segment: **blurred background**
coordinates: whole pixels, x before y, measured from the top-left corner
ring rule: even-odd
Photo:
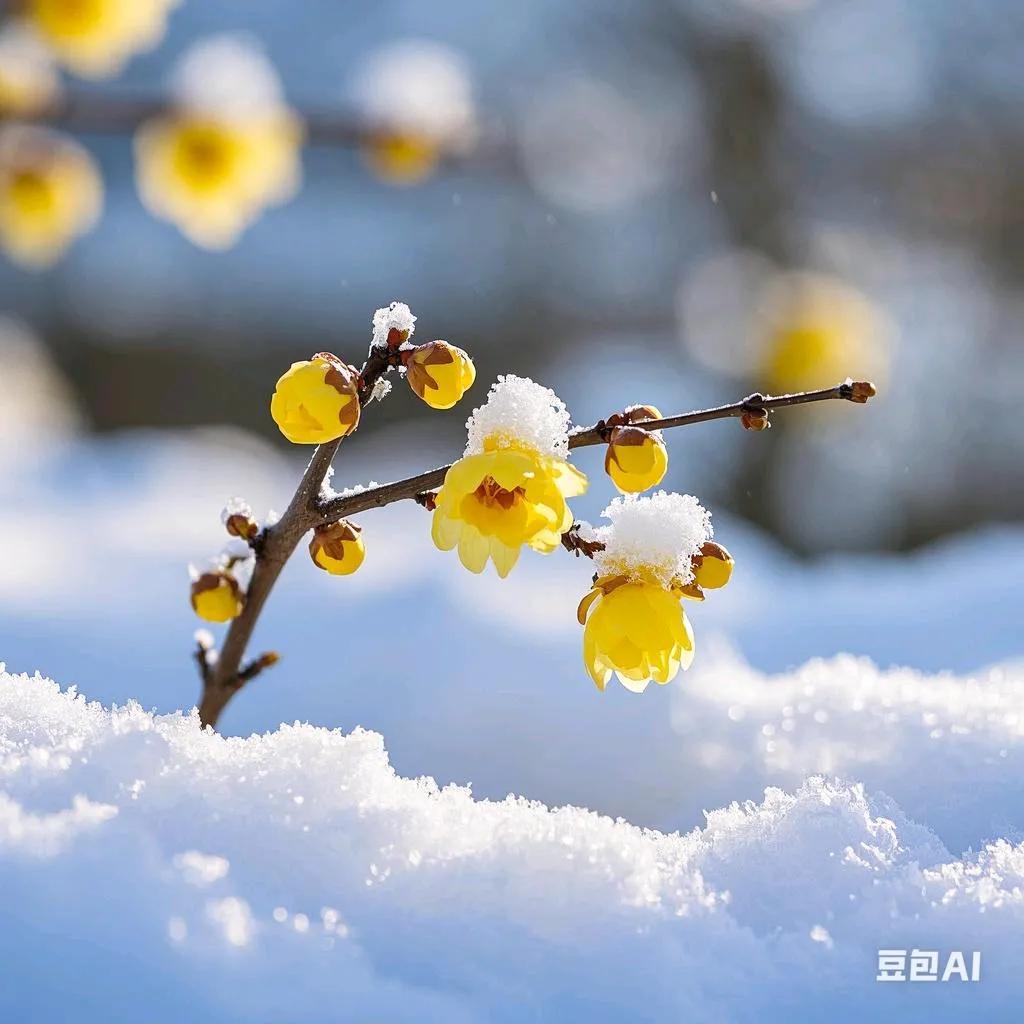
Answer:
[[[464,445],[464,420],[499,372],[526,374],[556,390],[582,424],[639,401],[671,414],[763,392],[830,386],[848,375],[876,380],[880,395],[866,408],[839,402],[777,414],[771,432],[747,433],[730,420],[671,432],[667,487],[699,495],[739,563],[731,590],[694,613],[695,628],[768,671],[844,649],[926,669],[967,669],[1021,653],[1006,564],[1024,550],[1017,528],[1024,508],[1022,385],[1024,9],[995,0],[660,0],[628,5],[599,0],[489,4],[184,1],[167,13],[165,36],[105,79],[68,74],[39,117],[68,132],[98,163],[104,190],[102,215],[45,270],[0,263],[0,655],[13,670],[41,670],[94,696],[178,709],[194,700],[186,562],[207,559],[224,542],[217,513],[237,493],[263,513],[285,505],[309,452],[286,445],[267,413],[274,380],[292,361],[326,349],[359,363],[375,308],[399,298],[418,316],[416,341],[445,337],[474,356],[478,384],[452,413],[433,413],[403,388],[374,408],[337,463],[335,486],[395,478],[451,459]],[[324,578],[298,553],[260,626],[258,644],[281,648],[287,659],[232,705],[223,727],[242,732],[294,718],[383,729],[399,770],[477,781],[484,793],[518,792],[627,812],[629,733],[640,743],[670,725],[659,702],[610,693],[596,702],[582,671],[573,612],[590,570],[564,556],[533,557],[506,582],[469,577],[431,547],[424,513],[410,505],[367,517],[367,571],[351,581]],[[310,118],[298,192],[266,208],[229,248],[206,252],[140,202],[130,129],[133,107],[183,95],[179,68],[197,43],[226,34],[264,54],[291,109]],[[612,729],[622,739],[621,800],[567,770],[558,786],[558,760]],[[592,450],[580,458],[594,485],[579,511],[594,518],[613,493]],[[485,722],[512,738],[497,763]],[[566,740],[564,722],[583,722],[581,739]],[[654,802],[643,823],[671,823]]]

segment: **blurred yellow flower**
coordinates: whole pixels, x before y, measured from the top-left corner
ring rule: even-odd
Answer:
[[[772,393],[799,391],[831,386],[849,376],[871,379],[881,376],[886,368],[885,341],[887,329],[884,317],[866,296],[837,280],[815,273],[792,273],[779,276],[767,289],[758,317],[765,338],[760,378]]]
[[[429,177],[438,165],[441,157],[441,145],[430,136],[409,131],[403,132],[376,133],[363,143],[362,152],[365,161],[372,173],[390,184],[405,185],[417,184]]]
[[[614,672],[625,688],[642,693],[652,679],[659,684],[666,684],[674,678],[680,668],[688,668],[694,657],[694,640],[692,631],[680,601],[680,588],[667,588],[652,580],[607,575],[597,579],[577,610],[579,621],[585,625],[583,653],[586,668],[597,687],[603,691]]]
[[[196,614],[204,620],[214,622],[226,622],[238,616],[244,607],[244,595],[236,580],[227,572],[220,571],[203,573],[191,585],[191,603]]]
[[[228,249],[267,206],[284,202],[296,193],[301,174],[299,151],[304,133],[300,121],[282,108],[264,115],[229,116],[183,111],[143,124],[136,137],[136,175],[141,197],[153,214],[175,223],[195,244],[208,249]]]
[[[356,525],[342,520],[329,525],[316,528],[309,545],[310,554],[315,564],[331,574],[345,576],[356,572],[361,566],[365,557],[365,546],[361,534],[361,529]]]
[[[405,363],[407,380],[414,393],[432,408],[440,410],[450,409],[460,400],[475,381],[476,373],[474,364],[465,351],[444,341],[433,341],[412,349]]]
[[[91,228],[98,218],[102,205],[102,182],[93,160],[82,147],[68,139],[38,128],[16,125],[0,129],[0,245],[11,259],[25,267],[36,269],[53,265],[75,238]]]
[[[163,36],[169,11],[177,0],[25,0],[24,14],[30,24],[66,67],[83,77],[98,78],[116,74],[131,56],[154,46]]]
[[[483,453],[464,456],[450,468],[436,500],[431,537],[440,550],[457,549],[462,564],[472,572],[481,573],[490,557],[500,577],[504,578],[516,564],[523,544],[545,554],[558,547],[562,535],[574,521],[565,499],[585,493],[588,479],[564,459],[512,444],[500,448],[497,438],[486,441]]]
[[[0,29],[0,114],[31,115],[40,111],[56,99],[60,90],[59,77],[49,52],[27,25],[20,22],[9,22]]]
[[[285,437],[294,444],[321,444],[349,434],[357,428],[360,419],[359,380],[357,371],[330,353],[319,353],[311,359],[293,363],[289,370],[279,378],[271,402],[271,415]]]

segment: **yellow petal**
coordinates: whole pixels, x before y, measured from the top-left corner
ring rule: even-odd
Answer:
[[[481,573],[485,567],[490,553],[490,543],[474,526],[464,524],[458,544],[459,557],[463,565],[472,572]]]

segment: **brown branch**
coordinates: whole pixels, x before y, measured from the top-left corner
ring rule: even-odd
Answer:
[[[605,550],[605,544],[596,540],[587,540],[580,535],[580,522],[574,522],[568,531],[561,536],[561,544],[569,552],[578,557],[582,554],[586,557],[592,558],[599,552]]]
[[[203,685],[199,708],[201,725],[215,726],[226,705],[245,683],[278,660],[276,654],[271,661],[266,654],[243,669],[241,663],[262,609],[281,571],[305,533],[316,523],[321,491],[332,461],[344,439],[340,438],[317,447],[285,512],[277,523],[261,531],[253,573],[246,592],[246,601],[241,613],[232,621],[223,642],[217,662],[200,675]],[[376,383],[396,366],[398,354],[382,346],[372,348],[360,373],[359,401],[363,407],[368,403]]]
[[[740,418],[753,412],[773,410],[798,405],[833,400],[845,400],[861,404],[874,394],[874,386],[866,382],[849,381],[827,389],[776,396],[751,395],[735,403],[643,422],[640,426],[648,430],[662,430],[720,419]],[[402,480],[331,499],[321,504],[314,525],[323,524],[406,499],[417,499],[426,492],[437,489],[442,485],[450,464]],[[573,449],[608,443],[610,428],[604,419],[589,427],[575,430],[569,436],[569,448]]]
[[[342,441],[338,439],[317,448],[286,511],[277,524],[264,530],[242,613],[230,625],[216,665],[208,666],[199,708],[201,724],[215,726],[224,708],[245,682],[276,661],[276,655],[264,655],[241,670],[241,661],[264,604],[283,567],[305,533],[314,527],[406,499],[413,499],[430,509],[436,489],[442,485],[450,464],[399,481],[324,500],[320,494],[331,463]],[[829,389],[779,396],[752,395],[733,404],[642,422],[643,429],[658,430],[733,417],[747,417],[780,408],[830,400],[846,400],[862,404],[875,393],[872,384],[849,381]],[[396,365],[396,356],[382,348],[372,349],[361,373],[360,402],[366,405],[376,382]],[[571,432],[568,446],[572,449],[607,443],[611,428],[604,419],[592,426]],[[599,548],[575,534],[562,542],[571,551],[592,557]]]

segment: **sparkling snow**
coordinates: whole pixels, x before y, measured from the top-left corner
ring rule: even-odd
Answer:
[[[512,444],[525,446],[545,455],[567,458],[570,415],[564,403],[553,391],[529,379],[511,375],[502,375],[490,388],[485,404],[475,409],[467,422],[468,439],[466,455],[478,454],[483,451],[485,442],[493,438],[501,448]]]
[[[1018,836],[984,841],[961,856],[884,794],[855,781],[812,775],[784,789],[770,788],[753,802],[725,803],[689,833],[664,835],[570,806],[553,809],[514,797],[497,802],[475,800],[468,788],[397,776],[379,735],[294,725],[242,740],[201,733],[193,716],[153,716],[135,705],[109,711],[38,677],[0,675],[0,883],[5,894],[0,956],[15,964],[0,993],[4,1019],[61,1019],[74,992],[76,1019],[110,1021],[143,1004],[147,1022],[369,1018],[393,1021],[654,1021],[889,1020],[996,1020],[1024,996],[1024,847]],[[977,705],[976,683],[948,678],[930,703],[923,678],[882,689],[869,665],[839,666],[845,696],[865,720],[916,716],[929,703],[943,724],[958,688],[963,708]],[[878,948],[983,951],[983,982],[881,987],[875,981]],[[967,742],[996,759],[1005,745],[1019,746],[1019,728],[1005,729],[980,708]],[[960,798],[948,785],[965,766],[936,761],[916,777],[934,806]],[[747,757],[749,733],[720,728],[716,738],[734,761]],[[832,727],[834,739],[859,743],[852,711]],[[986,705],[1002,709],[1024,682],[1019,672]],[[1020,774],[1007,763],[991,781],[1009,797]],[[798,676],[778,682],[794,704],[809,684]],[[930,742],[921,734],[909,744],[908,759]]]
[[[409,306],[403,302],[393,301],[388,306],[379,308],[373,313],[372,324],[373,331],[371,347],[382,347],[386,345],[389,333],[393,329],[407,333],[410,339],[415,330],[415,322],[417,318],[412,314]]]
[[[691,560],[712,535],[710,515],[693,496],[659,491],[647,496],[638,497],[630,495],[614,499],[602,513],[610,522],[591,531],[593,538],[605,544],[605,549],[595,555],[594,562],[601,574],[634,574],[641,570],[649,571],[666,586],[674,580],[686,584],[693,579]]]

